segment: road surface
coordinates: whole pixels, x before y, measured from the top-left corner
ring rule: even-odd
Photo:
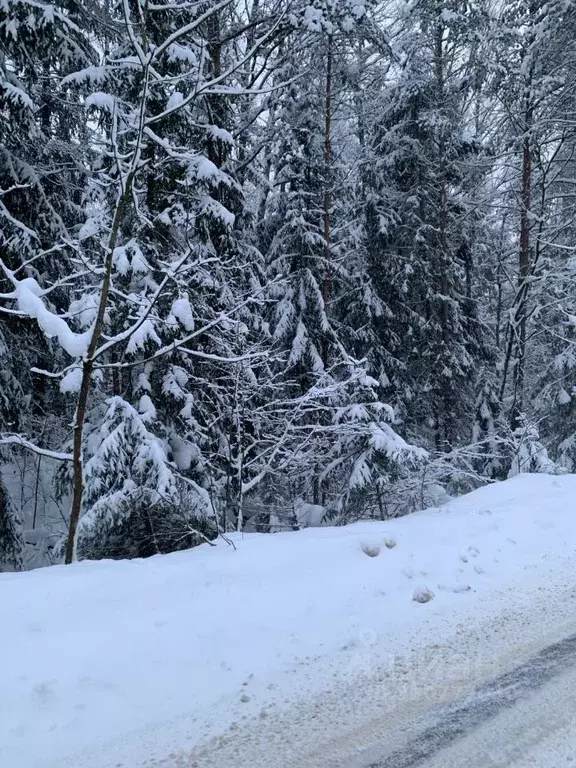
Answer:
[[[547,647],[529,660],[492,681],[481,685],[472,693],[451,705],[430,713],[408,726],[402,737],[405,746],[383,751],[381,758],[361,763],[367,768],[490,768],[509,766],[516,768],[532,766],[559,768],[563,765],[576,765],[576,634]]]
[[[303,698],[298,706],[264,712],[261,720],[244,719],[224,735],[192,750],[180,752],[171,763],[153,763],[153,768],[316,768],[576,768],[576,591],[568,581],[563,587],[555,583],[532,594],[511,593],[507,610],[489,620],[458,625],[449,640],[418,649],[379,667],[370,655],[370,647],[358,652],[360,667],[313,699]]]

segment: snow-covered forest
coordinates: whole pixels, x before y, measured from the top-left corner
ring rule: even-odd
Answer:
[[[576,3],[570,0],[59,0],[1,0],[0,22],[0,572],[83,558],[128,558],[183,549],[233,531],[271,532],[318,524],[397,516],[521,472],[572,473],[576,463]]]

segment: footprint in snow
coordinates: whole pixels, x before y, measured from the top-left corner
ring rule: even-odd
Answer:
[[[53,685],[55,681],[45,681],[38,684],[33,687],[32,692],[33,697],[40,706],[47,706],[55,697],[55,693]]]

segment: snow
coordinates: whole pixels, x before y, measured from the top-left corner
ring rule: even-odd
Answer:
[[[214,139],[230,145],[234,145],[234,138],[230,132],[218,126],[214,125],[208,125],[206,128],[206,132]]]
[[[131,271],[137,274],[145,274],[150,271],[150,267],[140,247],[135,239],[130,239],[126,244],[115,248],[113,254],[113,263],[118,273],[122,275],[126,275]]]
[[[79,231],[78,238],[81,241],[92,237],[99,232],[101,227],[101,223],[98,218],[90,217],[86,221],[82,226]]]
[[[216,165],[207,158],[201,155],[198,155],[190,166],[190,171],[194,173],[196,178],[200,180],[209,179],[214,179],[220,177],[220,172]]]
[[[97,315],[99,303],[99,295],[88,293],[83,293],[78,299],[71,301],[69,309],[69,314],[81,328],[88,328],[95,322]]]
[[[161,341],[155,330],[153,322],[149,319],[145,319],[131,335],[126,348],[128,354],[135,354],[139,349],[143,349],[147,343],[152,342],[161,347]]]
[[[421,719],[419,732],[402,734],[403,744],[391,759],[380,764],[404,768],[414,765],[414,743],[428,758],[421,762],[428,768],[495,768],[499,766],[510,768],[558,768],[574,764],[574,755],[576,751],[576,733],[574,727],[574,690],[576,675],[573,637],[553,644],[554,652],[537,653],[528,663],[518,665],[516,671],[490,686],[480,689],[460,702],[456,707],[435,713],[434,719]],[[359,764],[354,763],[348,768],[364,768],[366,761]],[[425,736],[420,738],[423,725]]]
[[[34,104],[26,92],[20,88],[8,82],[7,80],[3,79],[1,84],[5,95],[7,98],[15,103],[18,103],[30,110],[34,109]]]
[[[174,91],[170,96],[166,104],[166,109],[169,110],[175,108],[184,102],[184,97],[182,93],[178,91]]]
[[[63,318],[51,312],[45,305],[42,299],[42,291],[35,278],[27,278],[16,282],[14,293],[17,300],[19,310],[37,321],[40,327],[47,337],[57,337],[60,344],[71,357],[80,357],[86,354],[91,336],[90,332],[79,334],[73,332]]]
[[[167,51],[168,59],[175,62],[185,62],[191,65],[196,65],[197,61],[197,57],[195,52],[191,48],[174,43],[169,46]]]
[[[150,271],[150,267],[142,251],[135,240],[132,240],[127,244],[127,248],[130,247],[131,255],[131,267],[133,272],[139,274],[146,274]]]
[[[312,504],[305,502],[301,499],[298,499],[295,504],[295,513],[300,527],[317,527],[321,526],[327,511],[325,507],[320,505]]]
[[[87,108],[94,107],[98,109],[112,113],[115,111],[116,103],[115,97],[111,94],[99,91],[88,95],[85,100],[85,105]]]
[[[139,404],[138,411],[142,418],[142,422],[153,422],[157,416],[156,409],[149,395],[145,394],[139,399]]]
[[[413,600],[420,603],[424,604],[435,598],[435,593],[427,587],[420,586],[415,589],[413,595]],[[460,588],[455,588],[454,591],[467,591],[466,587]]]
[[[127,275],[130,269],[130,261],[128,257],[127,251],[125,246],[118,246],[114,249],[112,258],[114,265],[117,271],[120,275]]]
[[[0,698],[0,765],[15,768],[93,768],[162,766],[285,768],[289,765],[336,767],[341,756],[356,748],[352,730],[366,743],[382,733],[382,713],[400,702],[415,707],[431,679],[455,682],[434,696],[453,696],[475,674],[493,670],[496,651],[511,664],[545,640],[546,633],[574,621],[576,555],[576,476],[522,475],[451,501],[448,505],[395,520],[265,535],[233,535],[232,542],[144,560],[87,562],[0,577],[2,610],[1,657],[9,660],[2,673],[3,694]],[[416,597],[435,596],[425,604]]]
[[[171,309],[171,314],[181,323],[185,330],[192,331],[195,329],[195,324],[191,305],[189,299],[186,297],[182,297],[173,301]]]
[[[65,394],[76,393],[80,391],[81,387],[83,372],[81,367],[76,366],[67,371],[60,383],[60,391]]]
[[[170,437],[170,444],[173,460],[179,470],[185,471],[190,469],[193,460],[198,458],[198,452],[196,448],[182,439],[174,432]]]
[[[94,66],[90,66],[72,73],[62,78],[61,85],[76,84],[80,84],[104,82],[108,75],[107,67]]]

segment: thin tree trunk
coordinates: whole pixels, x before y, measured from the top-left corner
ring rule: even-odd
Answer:
[[[81,512],[84,487],[83,452],[83,436],[97,348],[102,335],[110,290],[114,251],[117,245],[121,226],[128,203],[131,198],[134,180],[137,172],[140,167],[150,75],[150,61],[143,68],[142,94],[139,109],[139,123],[132,156],[124,182],[119,179],[121,186],[113,218],[107,246],[103,277],[97,313],[91,337],[83,364],[82,375],[75,416],[73,432],[73,454],[72,458],[73,484],[72,504],[65,553],[65,564],[71,564],[75,556],[77,528]],[[144,23],[142,29],[142,42],[144,50],[149,50]],[[127,16],[126,21],[127,27],[131,30],[131,22]],[[117,173],[122,173],[120,168]]]
[[[327,58],[324,125],[324,189],[323,212],[323,225],[325,256],[325,273],[323,287],[323,299],[326,307],[330,299],[332,290],[331,249],[331,214],[332,192],[331,187],[332,181],[331,177],[332,151],[332,78],[333,56],[333,43],[332,36],[328,35]]]
[[[72,460],[73,474],[73,493],[65,555],[65,563],[69,564],[73,562],[75,554],[76,533],[81,511],[84,482],[82,441],[94,364],[94,357],[102,333],[110,288],[113,258],[127,201],[131,191],[133,175],[127,179],[125,190],[118,201],[107,248],[103,280],[97,315],[92,335],[83,365],[81,383],[76,410],[73,433],[73,456]]]
[[[519,299],[513,331],[516,343],[516,356],[514,371],[514,396],[511,417],[513,429],[519,426],[521,416],[523,409],[525,374],[527,324],[528,313],[527,304],[531,263],[530,218],[532,187],[532,155],[530,138],[527,134],[523,143],[522,162],[521,197],[518,285]],[[528,130],[531,121],[531,112],[529,108],[526,114],[526,126]]]
[[[333,46],[332,36],[328,35],[324,114],[324,184],[323,207],[324,265],[324,274],[322,290],[324,310],[327,314],[332,291],[331,244],[331,211],[332,197],[331,188],[332,138],[331,134],[332,128],[332,80]],[[328,367],[329,346],[328,339],[325,337],[320,348],[324,366]],[[319,485],[315,492],[319,499],[320,491]]]
[[[448,251],[448,186],[444,171],[446,152],[445,141],[441,133],[438,144],[439,193],[438,198],[438,246],[439,250],[437,263],[440,269],[440,291],[442,304],[440,316],[443,340],[447,348],[450,344],[451,328],[448,298],[450,291],[449,269],[451,268]],[[436,424],[436,443],[439,450],[449,450],[453,441],[452,434],[452,394],[446,390],[442,395],[442,412],[437,415]],[[444,47],[443,43],[444,35],[444,26],[441,22],[436,25],[435,46],[435,69],[437,96],[437,106],[441,111],[444,106],[445,98]]]
[[[234,424],[236,435],[235,482],[236,486],[234,503],[237,511],[236,518],[236,528],[237,532],[242,532],[244,525],[243,492],[244,458],[244,403],[240,389],[240,381],[243,363],[240,363],[236,371],[234,399]]]
[[[40,477],[42,456],[38,456],[37,461],[35,482],[34,501],[34,506],[32,523],[32,527],[33,531],[36,527],[38,508],[38,498],[40,483]]]

